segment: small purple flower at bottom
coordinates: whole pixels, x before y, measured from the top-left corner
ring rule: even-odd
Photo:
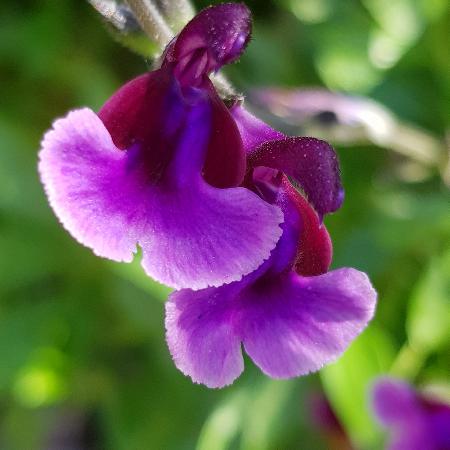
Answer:
[[[391,435],[387,449],[392,450],[450,450],[450,405],[441,402],[433,397],[417,392],[412,386],[401,380],[390,378],[382,378],[377,381],[372,392],[372,401],[374,412],[381,423],[390,429]]]
[[[288,378],[313,372],[340,356],[356,336],[363,330],[374,314],[376,294],[365,274],[354,269],[344,268],[326,273],[330,264],[332,251],[330,237],[320,217],[339,208],[343,198],[336,155],[327,143],[311,138],[288,138],[272,129],[237,105],[232,112],[239,126],[248,156],[248,172],[244,184],[267,202],[280,207],[284,214],[283,235],[268,260],[259,268],[239,281],[224,286],[196,291],[186,289],[172,294],[166,305],[166,339],[176,366],[194,381],[216,389],[230,384],[244,371],[241,346],[262,371],[273,378]],[[308,201],[292,186],[285,173],[303,189]]]
[[[281,235],[282,214],[279,208],[269,204],[241,185],[245,172],[246,156],[237,125],[208,78],[208,74],[237,59],[244,49],[250,37],[250,13],[244,4],[222,4],[202,11],[187,25],[165,51],[161,68],[131,80],[114,94],[97,114],[86,108],[70,112],[66,117],[56,121],[44,137],[39,157],[39,170],[50,204],[64,226],[79,242],[93,249],[95,254],[114,260],[130,262],[139,245],[142,249],[142,264],[147,274],[172,287],[198,289],[236,281],[257,268],[267,259]]]

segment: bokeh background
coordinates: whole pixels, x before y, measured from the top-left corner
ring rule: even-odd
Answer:
[[[112,40],[98,13],[83,0],[1,0],[0,11],[0,448],[8,450],[52,449],[171,450],[260,450],[381,449],[386,435],[377,425],[370,410],[367,392],[374,377],[387,372],[440,392],[448,391],[449,362],[450,198],[445,182],[450,94],[448,47],[449,14],[446,0],[277,0],[247,2],[254,13],[254,38],[240,62],[227,70],[227,75],[268,121],[297,134],[311,133],[332,139],[340,156],[346,199],[341,210],[325,220],[335,243],[334,267],[353,266],[368,273],[380,294],[376,319],[338,362],[313,375],[288,381],[266,379],[247,359],[245,373],[229,388],[214,391],[193,383],[174,368],[164,340],[163,309],[168,290],[146,278],[137,263],[126,265],[101,260],[75,242],[58,223],[46,201],[35,169],[41,136],[55,118],[78,106],[98,108],[123,82],[148,69],[150,62]],[[269,87],[300,89],[318,87],[370,98],[379,103],[347,103],[343,111],[331,96],[327,107],[315,114],[299,114],[303,103],[287,93],[262,102],[259,89]],[[206,6],[206,1],[197,1],[196,8]]]

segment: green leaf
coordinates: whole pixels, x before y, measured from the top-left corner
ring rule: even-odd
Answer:
[[[243,389],[234,392],[223,402],[218,405],[207,420],[202,429],[200,435],[197,445],[196,450],[224,450],[228,449],[231,442],[239,432],[242,425],[242,421],[249,398],[249,394],[247,390]]]
[[[152,297],[161,301],[165,301],[172,290],[168,287],[152,279],[146,275],[140,263],[141,255],[141,251],[131,263],[123,264],[107,261],[106,263],[113,273],[129,281],[151,295]]]
[[[378,441],[379,433],[375,423],[371,415],[368,400],[369,389],[374,378],[388,371],[393,359],[392,345],[388,337],[379,329],[371,325],[352,345],[339,361],[328,366],[321,371],[321,378],[328,398],[334,410],[342,422],[356,446],[369,447]]]
[[[406,326],[409,340],[412,347],[427,353],[434,351],[447,344],[450,338],[450,250],[443,257],[432,259],[429,265],[415,287],[410,300]]]
[[[294,388],[295,384],[295,380],[285,381],[266,379],[249,402],[246,418],[244,422],[241,443],[241,450],[264,450],[272,447],[273,439],[274,436],[280,428],[279,422],[282,418],[283,412],[287,410],[286,405]]]

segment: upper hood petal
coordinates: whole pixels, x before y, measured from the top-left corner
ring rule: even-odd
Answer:
[[[342,205],[344,194],[341,182],[339,165],[336,153],[329,144],[318,139],[307,137],[287,137],[283,139],[268,141],[259,146],[248,157],[248,168],[263,166],[278,169],[284,173],[301,188],[308,200],[312,204],[319,215],[320,220],[326,214],[336,211]]]
[[[168,47],[165,52],[163,64],[175,63],[175,73],[182,84],[194,85],[200,83],[204,76],[220,69],[223,65],[233,62],[241,55],[249,41],[251,32],[251,14],[248,8],[242,3],[226,3],[206,8],[196,15],[183,29],[178,36]]]

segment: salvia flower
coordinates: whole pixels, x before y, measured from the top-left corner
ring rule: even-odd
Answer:
[[[331,262],[332,248],[328,233],[321,220],[324,214],[335,210],[342,204],[343,196],[337,159],[333,149],[325,142],[311,138],[286,137],[257,119],[237,104],[231,111],[239,127],[248,156],[248,171],[243,184],[267,202],[280,208],[284,213],[283,234],[268,260],[259,268],[239,281],[223,286],[195,291],[186,289],[171,294],[166,305],[166,335],[169,348],[177,367],[194,381],[212,387],[222,387],[233,382],[243,371],[242,345],[249,356],[264,373],[275,378],[287,378],[307,374],[336,359],[364,328],[374,313],[376,294],[365,274],[349,267],[326,273]],[[303,190],[305,197],[294,188],[291,180]]]
[[[251,28],[249,11],[243,4],[223,4],[203,11],[194,18],[164,52],[161,68],[137,77],[123,86],[107,101],[98,114],[87,108],[72,111],[64,118],[57,120],[44,137],[40,154],[39,171],[50,203],[65,228],[81,243],[93,249],[95,254],[118,261],[131,261],[138,245],[142,248],[142,264],[146,273],[161,282],[173,287],[198,289],[239,280],[259,267],[269,256],[281,234],[282,213],[279,207],[264,201],[252,191],[241,186],[246,169],[246,155],[237,125],[208,78],[208,74],[237,59],[248,42]]]
[[[39,169],[50,203],[63,224],[73,236],[100,256],[120,261],[130,261],[139,244],[143,254],[142,265],[150,276],[179,290],[171,295],[166,307],[167,342],[177,367],[197,382],[216,388],[229,384],[244,370],[241,345],[257,365],[269,376],[283,378],[306,374],[337,358],[373,317],[376,295],[366,275],[354,269],[346,268],[328,272],[332,254],[331,240],[322,221],[325,214],[336,211],[342,205],[343,193],[336,153],[327,143],[313,138],[287,137],[257,119],[237,103],[226,108],[207,75],[239,57],[248,42],[251,28],[249,10],[241,4],[224,4],[202,10],[165,49],[160,68],[130,81],[112,96],[97,114],[88,109],[75,110],[56,122],[43,139]]]
[[[386,449],[393,450],[450,450],[450,405],[428,395],[418,392],[410,385],[404,381],[392,378],[382,378],[376,381],[372,394],[372,400],[374,411],[380,422],[390,430],[390,441]]]

